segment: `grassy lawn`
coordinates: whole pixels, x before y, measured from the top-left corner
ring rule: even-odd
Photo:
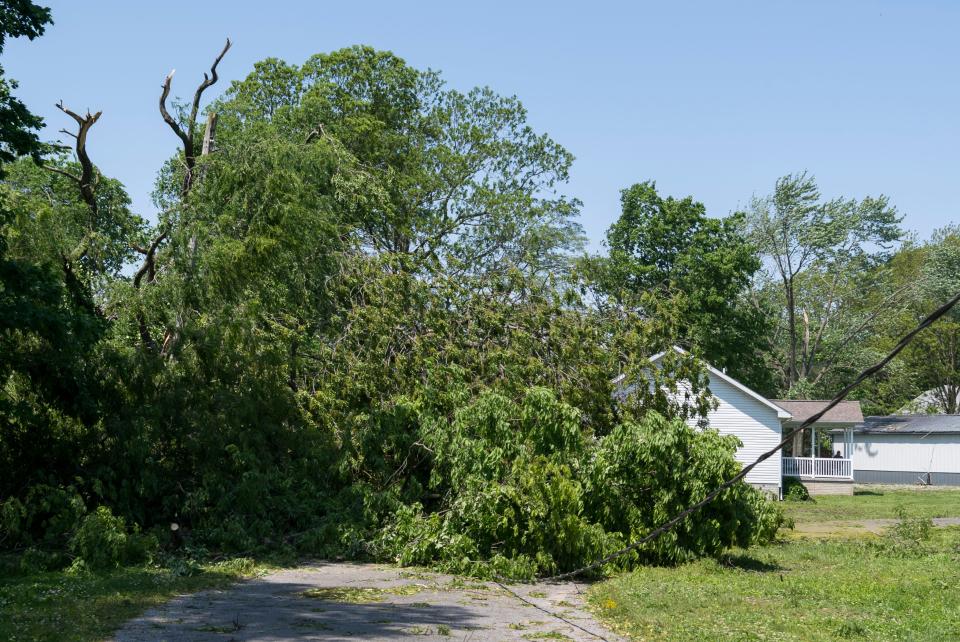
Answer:
[[[925,490],[891,487],[880,487],[868,489],[858,487],[855,496],[821,496],[810,502],[783,502],[787,513],[797,524],[815,522],[880,518],[896,518],[898,509],[901,505],[909,515],[916,517],[960,517],[960,489]]]
[[[960,633],[960,527],[935,528],[930,539],[917,548],[906,550],[884,548],[890,538],[867,533],[858,538],[789,539],[769,546],[736,552],[723,560],[704,560],[674,568],[645,568],[593,586],[588,601],[597,614],[619,632],[638,640],[952,640]],[[850,497],[826,497],[813,503],[787,504],[788,511],[798,522],[896,517],[897,507],[903,505],[911,516],[960,516],[960,491],[896,491]]]
[[[18,573],[14,558],[0,559],[0,640],[59,640],[70,641],[102,640],[111,634],[125,621],[178,594],[225,586],[237,580],[257,573],[260,569],[248,560],[237,560],[216,564],[182,565],[177,569],[144,566],[118,569],[107,573],[71,575],[63,571],[24,574]]]

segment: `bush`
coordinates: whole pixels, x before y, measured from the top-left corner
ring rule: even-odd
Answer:
[[[116,567],[123,563],[136,563],[150,560],[157,547],[156,536],[141,534],[136,526],[128,533],[123,517],[113,515],[109,508],[101,506],[84,518],[70,542],[70,548],[90,570],[103,570]]]
[[[443,501],[430,512],[418,503],[396,507],[370,549],[374,556],[407,565],[434,565],[446,571],[485,575],[505,573],[520,577],[573,570],[638,539],[737,473],[740,467],[733,456],[739,441],[651,413],[640,421],[621,424],[600,440],[584,440],[578,412],[541,388],[533,388],[518,402],[488,391],[460,410],[451,423],[421,416],[425,444],[434,457],[430,486]],[[644,548],[618,560],[617,565],[625,568],[636,562],[675,563],[703,555],[715,555],[732,546],[743,546],[771,540],[784,520],[782,511],[758,490],[739,482],[693,517]]]
[[[0,503],[0,543],[11,548],[18,546],[37,547],[46,549],[57,548],[62,549],[78,526],[86,510],[83,500],[74,486],[52,486],[44,484],[37,484],[30,487],[25,494],[22,501],[13,496]]]
[[[784,477],[784,499],[790,501],[806,501],[811,500],[809,492],[805,485],[798,479],[791,477]]]

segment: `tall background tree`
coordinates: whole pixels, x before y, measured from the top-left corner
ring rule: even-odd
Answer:
[[[802,173],[779,178],[771,195],[753,198],[747,216],[748,231],[766,265],[757,282],[757,300],[765,301],[776,322],[770,364],[777,374],[780,394],[800,396],[821,395],[837,386],[830,377],[843,377],[866,360],[865,341],[894,307],[904,305],[906,293],[878,286],[886,277],[884,269],[892,249],[902,239],[901,218],[885,196],[867,197],[861,200],[838,198],[824,202],[813,177]]]
[[[621,191],[622,214],[606,233],[609,256],[589,259],[582,264],[588,277],[593,280],[602,295],[615,304],[659,314],[667,307],[672,308],[680,342],[698,351],[705,359],[759,390],[769,391],[771,384],[763,359],[767,346],[767,312],[747,299],[748,287],[761,264],[754,247],[744,234],[745,217],[742,213],[720,218],[709,217],[703,204],[688,198],[660,197],[653,182],[643,182]]]
[[[951,313],[908,347],[897,367],[879,379],[865,396],[876,413],[907,412],[959,414],[960,408],[960,320],[955,313]],[[891,265],[893,285],[907,291],[906,305],[895,310],[886,327],[872,339],[879,349],[889,349],[900,335],[918,322],[926,312],[960,291],[960,231],[955,224],[935,231],[927,242],[909,241],[893,258]]]

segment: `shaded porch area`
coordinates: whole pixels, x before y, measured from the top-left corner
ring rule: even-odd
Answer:
[[[863,420],[858,401],[840,403],[811,426],[798,433],[784,449],[782,460],[782,473],[784,477],[796,478],[802,481],[811,495],[824,494],[853,494],[854,471],[853,466],[853,426]],[[774,400],[775,403],[791,413],[792,418],[782,426],[785,432],[792,430],[820,411],[829,402],[818,400]]]

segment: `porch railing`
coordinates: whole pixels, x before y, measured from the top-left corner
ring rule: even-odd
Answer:
[[[782,457],[782,464],[783,476],[817,478],[846,479],[853,479],[852,459],[843,458]]]

